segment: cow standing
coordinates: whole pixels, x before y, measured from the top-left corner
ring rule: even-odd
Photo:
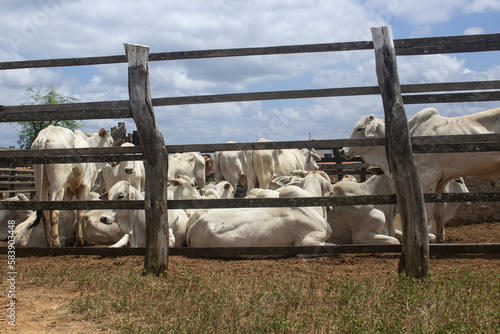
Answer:
[[[90,191],[94,184],[97,173],[97,169],[95,163],[66,163],[62,164],[56,164],[34,165],[35,186],[38,199],[44,201],[51,201],[72,200],[74,196],[79,200],[89,200]],[[113,147],[113,139],[105,129],[101,129],[100,131],[89,136],[79,130],[72,131],[62,127],[50,125],[41,131],[30,148],[34,150],[100,147]],[[43,212],[42,219],[45,231],[47,247],[60,247],[58,224],[59,210],[50,210],[50,212]],[[79,246],[83,245],[82,222],[84,210],[77,210],[76,229],[75,234],[72,228],[69,229],[70,239],[75,235],[75,243]]]

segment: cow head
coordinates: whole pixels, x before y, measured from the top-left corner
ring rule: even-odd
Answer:
[[[98,141],[96,146],[99,147],[112,147],[114,142],[113,139],[106,129],[102,128],[101,128],[98,133],[99,140]]]
[[[341,156],[349,160],[350,159],[357,155],[361,157],[367,164],[380,167],[389,177],[391,176],[384,146],[358,146],[356,147],[343,147],[340,152]],[[357,123],[349,138],[354,139],[381,138],[385,137],[385,121],[377,118],[372,114],[362,117]]]
[[[203,156],[205,160],[205,176],[207,176],[214,172],[214,158],[212,155],[208,154],[204,154]]]
[[[199,192],[196,187],[195,181],[192,177],[184,175],[178,175],[174,180],[168,180],[167,184],[168,190],[168,199],[180,200],[185,199],[201,199],[201,196]]]
[[[101,195],[98,199],[105,200],[142,200],[144,199],[140,192],[132,186],[130,184],[128,181],[124,181],[122,180],[113,185],[109,191]]]

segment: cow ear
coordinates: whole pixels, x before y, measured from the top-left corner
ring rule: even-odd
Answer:
[[[316,152],[314,148],[312,149],[311,150],[311,155],[315,161],[320,161],[321,159],[321,158]]]
[[[373,120],[366,126],[365,131],[365,136],[368,137],[374,137],[376,136],[379,125],[379,123],[375,120]]]
[[[179,181],[174,179],[175,180],[168,180],[167,183],[167,187],[170,186],[179,186],[182,184]]]
[[[229,183],[227,183],[224,185],[224,189],[226,190],[230,190],[232,187],[233,186]]]
[[[106,192],[98,197],[100,198],[98,199],[103,200],[109,200],[108,193],[109,192]]]
[[[137,195],[136,191],[131,191],[130,186],[129,186],[127,190],[127,198],[130,200],[135,200],[139,198],[136,198],[136,193]]]
[[[291,182],[292,176],[279,176],[281,177],[274,178],[271,182],[278,185],[279,186],[285,186]]]

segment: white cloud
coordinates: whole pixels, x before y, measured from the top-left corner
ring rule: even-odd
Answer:
[[[469,27],[464,31],[464,35],[469,35],[484,34],[485,32],[484,28],[478,27]]]

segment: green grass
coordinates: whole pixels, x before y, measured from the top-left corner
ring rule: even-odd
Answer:
[[[498,333],[500,329],[500,275],[458,270],[451,276],[432,275],[428,278],[418,280],[401,278],[396,275],[386,278],[371,279],[360,277],[348,277],[333,279],[321,277],[314,273],[293,278],[284,273],[266,277],[256,277],[239,271],[232,276],[216,270],[197,272],[185,267],[180,267],[164,278],[145,275],[139,270],[125,270],[116,275],[116,271],[78,269],[53,271],[49,268],[24,271],[21,275],[21,286],[27,282],[43,286],[63,281],[74,281],[80,294],[67,303],[68,311],[74,313],[83,321],[95,321],[121,333]],[[249,266],[248,273],[254,269]]]

